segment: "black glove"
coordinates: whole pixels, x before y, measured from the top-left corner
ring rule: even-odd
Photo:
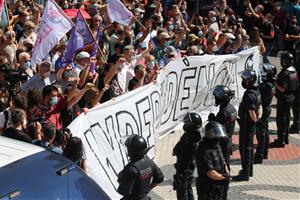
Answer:
[[[208,121],[214,121],[215,120],[215,116],[214,113],[210,113],[208,116]]]
[[[230,180],[230,174],[228,173],[223,173],[222,175],[225,179],[226,180]]]
[[[265,126],[264,122],[260,119],[258,121],[257,119],[256,125],[260,127],[265,127]]]

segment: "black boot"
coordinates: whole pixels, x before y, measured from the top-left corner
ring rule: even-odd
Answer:
[[[249,181],[249,175],[244,174],[240,174],[231,178],[233,179],[231,180],[236,181]]]
[[[292,124],[289,130],[289,133],[292,134],[299,134],[299,128],[293,125]]]
[[[285,147],[285,145],[283,141],[279,141],[277,138],[276,140],[273,141],[275,142],[270,143],[269,147],[270,147],[273,148],[271,147],[276,148],[280,148]]]
[[[263,162],[263,156],[258,154],[255,154],[254,159],[253,160],[254,164],[262,164]]]
[[[287,135],[285,138],[285,144],[289,144],[289,137]]]

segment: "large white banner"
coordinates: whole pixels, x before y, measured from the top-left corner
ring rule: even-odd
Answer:
[[[203,119],[206,120],[209,113],[216,111],[212,94],[213,88],[219,84],[226,85],[235,91],[235,96],[232,102],[237,105],[243,94],[243,89],[241,86],[240,72],[246,69],[254,69],[258,72],[259,64],[259,52],[256,47],[235,55],[212,56],[210,55],[181,58],[171,62],[161,71],[155,84],[150,84],[135,90],[103,104],[93,109],[86,114],[81,114],[69,127],[72,131],[74,135],[81,137],[83,141],[87,158],[89,175],[109,194],[112,199],[121,199],[116,190],[118,188],[117,175],[123,168],[128,161],[125,149],[121,141],[124,136],[134,134],[142,135],[146,140],[149,146],[153,147],[148,154],[149,158],[154,158],[155,148],[155,140],[167,134],[177,126],[183,117],[188,111],[195,110],[199,111]]]
[[[50,51],[67,32],[72,28],[73,24],[70,20],[64,13],[61,9],[54,1],[55,0],[48,0],[45,8],[43,12],[41,24],[38,31],[37,36],[37,38],[34,47],[32,57],[32,61],[35,63],[39,63]]]

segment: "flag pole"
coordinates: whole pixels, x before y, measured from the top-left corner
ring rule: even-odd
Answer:
[[[133,17],[138,24],[145,30],[146,30],[145,26],[141,23],[139,19],[137,19],[137,18],[134,14]]]
[[[79,30],[78,32],[78,29],[75,24],[65,13],[60,7],[54,0],[50,0],[58,7],[58,9],[61,13],[61,14],[65,16],[66,19],[67,17],[67,19],[73,26],[73,28],[74,26],[76,30],[81,36],[82,38],[83,36]],[[84,17],[83,17],[81,12],[79,8],[79,11],[82,17],[83,18],[86,25],[92,36],[94,41],[96,41],[95,38],[92,33]],[[101,49],[99,45],[97,45],[99,50],[102,55],[102,60],[105,62],[103,63],[107,63],[107,62]]]
[[[91,29],[90,28],[87,23],[87,22],[83,16],[80,9],[79,10],[79,11],[88,29],[93,38],[94,42],[97,42],[96,39],[92,33]],[[107,63],[107,61],[104,54],[101,49],[98,43],[97,45],[98,49],[102,56],[101,56],[103,61],[105,62],[103,63]]]

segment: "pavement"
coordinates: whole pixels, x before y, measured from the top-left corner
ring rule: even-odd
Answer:
[[[290,144],[286,145],[285,148],[271,148],[269,151],[269,158],[263,161],[263,164],[258,164],[254,165],[254,176],[249,181],[239,182],[231,182],[229,188],[228,199],[231,200],[239,199],[256,200],[260,199],[265,200],[269,200],[273,199],[278,200],[300,200],[300,134],[290,134]],[[176,194],[172,187],[173,177],[175,170],[173,165],[177,159],[172,155],[172,151],[175,145],[179,140],[182,134],[182,130],[178,130],[157,141],[155,162],[162,170],[165,176],[165,181],[155,188],[150,193],[151,198],[155,200],[159,200],[163,199],[170,200],[176,199]],[[238,150],[238,131],[233,137],[234,151],[231,157],[231,174],[232,176],[236,175],[241,168],[239,151]],[[272,104],[273,109],[272,110],[269,126],[270,132],[273,133],[270,137],[271,142],[272,141],[277,138],[276,133],[276,124],[275,120],[276,112],[276,98],[274,98]],[[196,189],[194,184],[193,188],[195,198],[196,196]],[[273,62],[278,63],[278,59]],[[196,171],[194,176],[197,176]]]

